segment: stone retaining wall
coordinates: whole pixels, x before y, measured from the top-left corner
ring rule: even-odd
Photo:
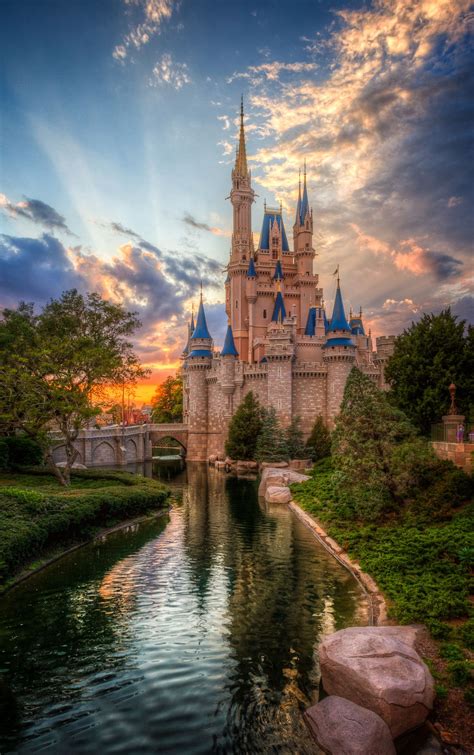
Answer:
[[[332,539],[315,519],[302,509],[293,499],[288,505],[298,518],[311,530],[314,535],[327,551],[347,569],[361,585],[367,594],[370,613],[370,624],[378,626],[385,625],[389,623],[387,616],[387,606],[384,598],[376,583],[370,575],[361,570],[358,562],[352,560],[347,553],[337,542]]]
[[[459,443],[449,442],[433,441],[432,444],[434,451],[439,458],[450,460],[456,465],[463,469],[467,474],[472,474],[474,470],[473,456],[474,454],[474,443]]]

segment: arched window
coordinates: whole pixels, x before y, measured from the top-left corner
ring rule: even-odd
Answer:
[[[265,309],[263,309],[263,318],[266,319],[267,317],[267,310]]]

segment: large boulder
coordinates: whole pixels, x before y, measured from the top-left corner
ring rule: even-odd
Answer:
[[[287,487],[294,483],[303,482],[309,479],[309,477],[288,468],[272,467],[265,467],[262,472],[258,493],[259,497],[265,497],[266,491],[269,485]]]
[[[395,755],[396,752],[388,726],[377,714],[341,697],[335,696],[330,696],[305,711],[305,719],[316,742],[322,750],[330,755]]]
[[[434,683],[429,670],[413,647],[414,637],[412,628],[392,627],[354,627],[339,631],[325,638],[319,646],[319,659],[324,689],[329,694],[343,697],[376,713],[387,723],[394,738],[422,724],[432,707],[434,696]]]
[[[291,499],[291,493],[288,487],[278,486],[272,486],[267,487],[265,495],[265,501],[268,503],[289,503]]]

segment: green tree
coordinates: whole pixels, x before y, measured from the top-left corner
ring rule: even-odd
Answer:
[[[287,451],[290,459],[303,459],[305,454],[305,447],[302,430],[301,429],[301,419],[298,415],[292,418],[291,422],[286,431],[286,437]]]
[[[388,361],[385,371],[386,378],[391,387],[390,397],[394,404],[405,413],[417,428],[425,435],[429,435],[431,423],[438,422],[448,410],[450,402],[448,388],[452,381],[457,385],[456,402],[460,413],[469,414],[474,404],[474,328],[469,326],[466,332],[465,321],[458,321],[448,308],[437,315],[425,314],[418,323],[414,323],[396,339],[394,352]]]
[[[230,458],[238,460],[251,460],[255,459],[255,452],[257,440],[261,429],[262,419],[262,411],[259,402],[251,390],[238,407],[229,424],[228,436],[225,445],[225,449],[226,453]]]
[[[390,404],[385,393],[377,388],[371,380],[357,369],[353,368],[347,381],[343,399],[332,438],[332,451],[337,472],[336,477],[337,492],[341,508],[347,515],[372,520],[394,507],[397,494],[397,481],[392,462],[393,451],[396,444],[414,440],[416,436],[415,430],[402,412]]]
[[[276,462],[288,460],[289,456],[289,452],[286,438],[286,434],[281,427],[276,414],[274,407],[271,407],[264,411],[260,432],[258,436],[255,453],[255,459],[260,462]]]
[[[323,418],[319,415],[316,419],[309,437],[306,443],[306,449],[305,453],[315,462],[327,457],[331,455],[331,436],[329,431],[324,422]]]
[[[75,290],[64,292],[59,299],[50,301],[37,316],[32,305],[20,304],[17,310],[4,310],[0,326],[0,422],[11,434],[21,431],[44,442],[46,458],[62,485],[68,485],[70,481],[70,470],[78,454],[74,444],[82,427],[100,411],[99,405],[108,388],[115,385],[131,384],[146,374],[134,353],[129,338],[140,324],[135,314],[126,312],[121,305],[109,302],[94,293],[83,296]],[[56,467],[47,432],[52,429],[60,429],[65,444],[66,464],[63,469]]]
[[[174,376],[170,376],[162,383],[158,387],[152,401],[152,421],[158,423],[174,423],[182,421],[183,413],[183,382],[180,373]]]

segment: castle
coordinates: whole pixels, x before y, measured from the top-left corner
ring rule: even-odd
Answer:
[[[193,316],[183,357],[184,421],[188,428],[187,459],[194,461],[208,460],[209,455],[223,453],[230,419],[241,401],[252,390],[264,407],[273,406],[282,425],[287,426],[293,416],[300,416],[303,433],[308,436],[318,414],[331,426],[339,409],[348,375],[354,364],[384,389],[384,364],[393,350],[394,336],[377,338],[374,352],[370,333],[365,332],[361,311],[357,317],[346,317],[338,272],[336,293],[331,318],[327,317],[318,275],[314,273],[313,214],[309,204],[305,169],[302,188],[300,182],[293,233],[293,250],[289,246],[281,208],[265,207],[258,249],[254,248],[251,211],[255,196],[247,163],[243,108],[241,104],[240,132],[232,178],[230,198],[233,209],[233,229],[230,255],[225,283],[225,302],[228,324],[224,345],[220,353],[216,351],[207,326],[202,294],[195,324]]]

